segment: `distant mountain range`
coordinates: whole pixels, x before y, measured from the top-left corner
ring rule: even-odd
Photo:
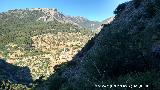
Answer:
[[[65,15],[60,12],[56,9],[42,8],[34,8],[29,10],[35,10],[40,11],[44,13],[45,14],[38,18],[40,19],[37,20],[50,21],[57,20],[58,22],[65,23],[70,23],[76,25],[80,27],[94,30],[98,28],[101,24],[101,22],[95,21],[91,21],[83,17],[79,16],[74,17],[74,16]]]
[[[36,21],[41,20],[45,22],[53,21],[55,20],[62,23],[70,23],[74,25],[76,25],[81,28],[84,28],[89,29],[94,31],[95,30],[99,29],[101,25],[101,24],[111,22],[113,19],[113,17],[108,18],[101,22],[97,21],[91,21],[83,17],[79,16],[73,16],[65,15],[57,10],[58,9],[46,8],[34,8],[30,9],[26,8],[28,9],[21,9],[9,10],[8,13],[12,12],[10,13],[14,14],[12,13],[21,13],[21,16],[19,17],[25,17],[24,15],[28,14],[26,13],[31,13],[32,11],[36,11],[40,14],[36,14],[37,19],[38,20]],[[23,10],[23,14],[22,12]],[[29,11],[31,12],[28,12]]]

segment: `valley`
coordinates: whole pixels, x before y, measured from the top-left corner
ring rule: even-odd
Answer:
[[[106,19],[100,22],[96,21],[92,21],[80,16],[72,16],[66,15],[53,8],[31,8],[10,10],[5,12],[0,13],[0,89],[5,90],[131,90],[129,89],[138,90],[160,90],[160,74],[159,70],[160,66],[160,27],[160,5],[159,0],[133,0],[119,4],[114,11],[115,16]],[[132,85],[142,86],[138,87]]]

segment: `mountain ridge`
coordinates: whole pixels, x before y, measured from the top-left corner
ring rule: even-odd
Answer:
[[[30,8],[32,9],[27,8],[25,9],[21,9],[7,10],[10,12],[15,12],[19,13],[18,12],[27,10],[30,11],[38,11],[43,14],[36,20],[41,20],[45,22],[57,20],[58,22],[65,23],[69,23],[79,26],[81,28],[94,29],[93,31],[98,28],[101,24],[101,22],[95,21],[91,21],[81,16],[75,16],[65,15],[57,10],[58,9],[50,8]]]
[[[100,22],[98,21],[94,21],[88,20],[88,19],[81,16],[74,16],[66,15],[61,12],[60,12],[55,8],[28,8],[24,9],[18,9],[8,10],[9,13],[17,13],[15,12],[20,13],[23,11],[37,11],[41,13],[40,16],[39,15],[37,21],[41,20],[45,22],[53,21],[55,20],[62,23],[69,23],[75,25],[76,25],[81,28],[84,28],[89,29],[93,31],[97,30],[101,25],[102,23],[103,25],[104,21]],[[105,22],[111,22],[113,17],[109,18],[111,19],[106,19]],[[2,13],[6,13],[8,12],[4,12]]]

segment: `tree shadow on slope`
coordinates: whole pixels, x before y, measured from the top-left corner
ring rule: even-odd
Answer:
[[[27,86],[33,81],[32,78],[30,71],[31,70],[27,67],[23,67],[15,66],[11,64],[6,62],[5,60],[1,59],[0,60],[0,89],[4,89],[3,90],[7,89],[11,89],[11,86],[9,85],[14,84],[19,84]]]

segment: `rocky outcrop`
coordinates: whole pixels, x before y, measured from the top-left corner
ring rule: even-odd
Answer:
[[[86,29],[96,30],[101,24],[101,22],[95,21],[91,21],[83,17],[79,16],[75,17],[73,16],[65,15],[57,11],[59,10],[56,9],[42,8],[33,8],[29,10],[34,10],[43,12],[44,14],[43,16],[39,17],[38,21],[39,20],[42,20],[46,22],[51,21],[57,20],[58,22],[65,23],[70,23],[78,26],[82,28],[88,28]]]

